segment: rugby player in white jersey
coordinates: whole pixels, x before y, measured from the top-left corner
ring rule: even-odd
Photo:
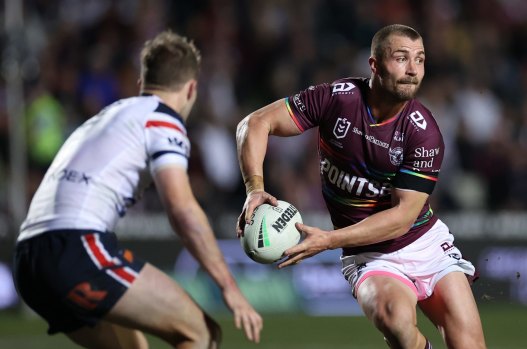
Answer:
[[[318,126],[320,167],[323,195],[335,230],[327,231],[297,223],[297,228],[306,235],[302,243],[285,251],[286,260],[279,264],[280,268],[292,265],[328,249],[342,249],[342,271],[365,314],[382,333],[391,348],[420,349],[433,347],[417,328],[416,305],[420,307],[441,332],[448,348],[480,349],[486,348],[479,314],[467,278],[473,278],[475,271],[471,263],[463,259],[460,251],[453,245],[454,237],[431,209],[429,199],[439,175],[444,149],[441,133],[431,113],[414,97],[424,76],[425,52],[421,36],[412,28],[401,25],[390,25],[378,31],[372,41],[370,58],[371,78],[343,78],[332,83],[313,86],[297,94],[264,107],[247,116],[238,126],[237,136],[240,165],[247,191],[247,198],[238,222],[237,233],[242,234],[244,225],[256,206],[266,202],[276,205],[276,199],[264,190],[263,165],[269,135],[293,136]]]
[[[149,348],[143,331],[158,336],[176,348],[219,348],[221,331],[216,322],[207,315],[175,281],[152,265],[139,260],[129,251],[120,250],[113,230],[118,218],[124,215],[127,208],[139,199],[144,188],[153,180],[173,228],[180,235],[181,240],[220,288],[226,305],[233,313],[236,326],[243,329],[249,341],[259,342],[262,319],[241,293],[223,258],[205,214],[192,193],[187,170],[190,145],[186,132],[185,122],[196,100],[200,55],[192,42],[170,31],[165,31],[146,43],[141,53],[141,96],[120,100],[110,105],[79,127],[65,143],[52,163],[32,200],[27,217],[22,224],[15,251],[14,276],[18,291],[25,302],[49,323],[48,333],[64,332],[75,343],[88,348]]]

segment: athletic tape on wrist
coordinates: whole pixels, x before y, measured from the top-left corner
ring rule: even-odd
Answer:
[[[264,190],[264,186],[263,177],[258,175],[255,175],[248,177],[244,182],[246,189],[246,194],[248,194],[253,191],[256,190]]]

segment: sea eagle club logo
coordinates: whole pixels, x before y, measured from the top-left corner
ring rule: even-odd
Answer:
[[[337,139],[340,139],[345,137],[348,131],[351,124],[346,118],[337,118],[333,131],[333,133]]]

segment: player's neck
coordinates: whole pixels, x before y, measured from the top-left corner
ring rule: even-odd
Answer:
[[[378,103],[367,101],[367,105],[368,111],[371,117],[375,123],[380,123],[393,117],[399,114],[406,105],[407,101],[396,103],[389,104],[385,103]]]
[[[140,92],[142,93],[146,93],[154,95],[160,98],[163,102],[165,104],[175,111],[180,115],[184,107],[184,99],[181,93],[177,92],[167,91],[156,89],[145,89]]]
[[[380,123],[393,117],[399,114],[406,105],[407,101],[390,101],[390,98],[387,96],[381,96],[370,91],[366,97],[366,101],[368,112],[375,123]]]

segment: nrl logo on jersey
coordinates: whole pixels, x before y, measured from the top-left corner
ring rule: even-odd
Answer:
[[[346,82],[342,83],[336,83],[331,86],[333,86],[332,91],[332,95],[339,94],[349,94],[353,92],[349,92],[355,88],[356,87],[352,83]]]
[[[333,133],[337,139],[340,139],[345,137],[350,127],[351,123],[345,118],[337,118],[337,122],[335,124],[333,131]]]

